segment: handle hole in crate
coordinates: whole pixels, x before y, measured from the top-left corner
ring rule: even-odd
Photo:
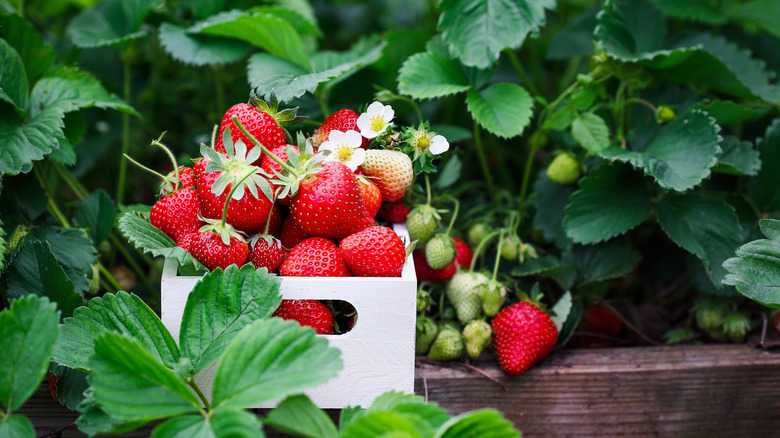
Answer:
[[[346,301],[342,300],[283,300],[274,315],[285,319],[290,319],[297,320],[301,325],[313,327],[319,334],[336,335],[343,335],[351,331],[357,323],[358,318],[357,311],[353,305]],[[332,324],[328,322],[326,317],[310,318],[305,315],[312,313],[315,314],[325,314],[329,313],[332,317]]]

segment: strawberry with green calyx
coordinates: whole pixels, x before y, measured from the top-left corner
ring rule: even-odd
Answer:
[[[430,318],[423,315],[419,315],[416,320],[415,333],[415,355],[425,355],[429,350],[434,341],[437,337],[439,329],[435,322]]]
[[[445,152],[449,149],[449,144],[445,137],[438,135],[430,129],[428,121],[420,123],[419,128],[404,128],[401,140],[404,144],[404,152],[411,155],[414,171],[420,173],[427,173],[436,172],[436,168],[433,164],[433,160],[439,155]]]
[[[488,316],[495,316],[501,309],[506,299],[507,294],[506,287],[501,283],[497,281],[497,276],[501,258],[498,254],[503,254],[503,247],[505,243],[505,230],[501,230],[499,238],[498,246],[491,279],[478,287],[478,291],[482,304],[482,310]]]
[[[408,254],[403,242],[399,236],[392,229],[382,226],[371,226],[348,236],[341,240],[339,248],[345,261],[354,275],[360,277],[400,277]]]
[[[503,309],[493,319],[491,325],[494,332],[493,341],[498,357],[500,367],[508,374],[512,376],[520,375],[533,365],[547,356],[554,348],[558,339],[558,332],[554,322],[537,302],[521,301]]]
[[[203,217],[215,219],[220,217],[223,204],[228,206],[227,221],[237,229],[248,234],[253,234],[262,230],[272,209],[273,190],[270,183],[258,167],[250,164],[258,160],[262,150],[255,148],[248,150],[242,140],[233,144],[229,128],[223,135],[224,154],[216,151],[214,148],[201,144],[201,153],[203,157],[194,166],[201,213]],[[231,198],[226,197],[229,191],[233,193]],[[238,179],[243,179],[243,183],[238,183]],[[243,175],[249,175],[246,179]],[[231,190],[235,186],[237,190]]]
[[[427,198],[427,203],[415,206],[407,215],[406,225],[410,235],[410,240],[419,242],[418,244],[423,245],[434,236],[436,230],[439,226],[441,218],[438,211],[431,205],[431,195],[430,182],[427,174],[425,175]]]
[[[289,253],[280,268],[280,275],[285,276],[324,277],[347,277],[352,276],[340,249],[331,241],[322,237],[311,237],[297,244]]]
[[[300,155],[300,150],[298,146],[290,145],[282,145],[271,149],[271,153],[283,161],[289,161],[289,156],[294,155]],[[261,169],[265,172],[266,175],[281,175],[284,170],[280,164],[273,160],[267,153],[262,159]],[[277,202],[288,207],[290,202],[290,197],[286,196],[277,199]],[[274,191],[276,193],[278,188],[272,179],[271,184]]]
[[[500,256],[504,259],[508,261],[513,261],[517,260],[519,251],[519,243],[517,239],[513,235],[505,236],[501,243],[501,247]]]
[[[283,248],[281,241],[272,235],[269,231],[273,214],[269,214],[266,223],[263,233],[256,235],[249,239],[250,252],[249,255],[249,261],[256,269],[265,268],[270,272],[277,272],[287,253]]]
[[[243,234],[238,231],[226,221],[228,214],[230,200],[243,182],[254,174],[255,170],[251,169],[235,182],[226,197],[221,219],[200,218],[207,224],[198,230],[197,234],[189,237],[189,251],[200,263],[210,270],[219,268],[224,269],[233,264],[241,266],[246,262],[249,254],[249,246]]]
[[[471,247],[475,248],[490,234],[494,231],[491,226],[484,222],[478,222],[470,227],[467,232],[466,239],[468,243]]]
[[[352,131],[361,132],[357,125],[357,121],[359,117],[357,113],[351,109],[345,108],[331,114],[325,119],[320,127],[315,130],[311,138],[312,143],[316,148],[328,140],[331,131],[336,130],[343,132]],[[366,149],[370,141],[367,137],[362,137],[361,149]]]
[[[661,105],[656,108],[655,114],[656,120],[658,124],[664,124],[670,122],[676,118],[675,111],[670,107],[665,105]]]
[[[748,316],[736,310],[732,310],[723,320],[723,325],[722,329],[725,336],[729,342],[736,343],[743,343],[746,337],[751,328],[751,322]]]
[[[549,165],[546,171],[546,175],[552,182],[564,185],[574,183],[579,179],[581,166],[578,160],[570,153],[565,152],[556,156]]]
[[[251,105],[244,103],[239,103],[228,109],[224,115],[219,128],[217,139],[214,145],[214,149],[218,152],[222,153],[226,153],[226,145],[224,144],[225,134],[226,132],[231,138],[230,142],[234,144],[240,142],[245,143],[250,151],[254,148],[254,144],[250,142],[248,138],[240,132],[232,121],[233,117],[237,117],[257,138],[259,138],[270,148],[285,144],[285,132],[271,115]],[[251,154],[254,160],[248,164],[259,164],[263,154]]]
[[[302,231],[309,235],[338,240],[374,224],[366,209],[355,174],[343,163],[336,161],[321,163],[325,156],[320,153],[315,154],[304,163],[300,162],[297,156],[293,154],[288,157],[289,163],[283,161],[274,155],[258,141],[256,145],[284,168],[286,172],[276,178],[274,182],[283,187],[279,197],[291,196],[290,214]],[[236,125],[253,141],[257,140],[235,119]]]
[[[445,233],[436,235],[429,240],[425,247],[426,260],[432,269],[440,269],[446,266],[454,260],[457,253],[454,242],[450,236],[451,231],[458,214],[459,208],[459,201],[454,197],[455,207],[447,229]]]
[[[723,328],[723,322],[729,312],[729,306],[727,302],[721,299],[713,297],[698,300],[693,307],[694,314],[697,326],[715,340],[719,342],[726,342],[726,337]]]
[[[478,286],[489,281],[489,277],[479,272],[463,271],[457,271],[447,284],[445,289],[447,298],[456,310],[457,318],[461,323],[466,324],[482,315],[482,304]]]
[[[417,312],[425,312],[430,306],[434,302],[429,290],[425,289],[423,282],[419,284],[417,291],[416,300],[416,308]]]
[[[466,353],[473,358],[478,358],[484,349],[486,347],[490,344],[493,333],[491,326],[485,320],[477,319],[468,323],[464,328],[462,334],[465,343]]]
[[[292,320],[297,321],[300,325],[313,328],[317,334],[326,335],[334,334],[334,318],[332,313],[328,306],[317,300],[282,300],[279,306],[271,316],[288,320]]]
[[[373,149],[366,151],[365,159],[360,167],[365,175],[373,180],[375,184],[379,187],[382,193],[383,202],[394,202],[402,199],[411,186],[415,175],[411,159],[407,155],[400,151],[392,150],[379,150]]]
[[[428,352],[428,359],[438,361],[449,361],[458,359],[463,356],[465,349],[463,338],[459,330],[451,325],[446,325],[441,328]]]

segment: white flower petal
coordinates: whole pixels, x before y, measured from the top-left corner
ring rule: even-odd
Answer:
[[[319,146],[318,151],[331,151],[331,155],[332,154],[337,146],[337,143],[329,140],[324,142]]]
[[[432,154],[437,155],[447,151],[449,148],[449,144],[445,137],[441,135],[435,135],[431,141],[431,145],[430,145],[429,149]]]
[[[373,131],[370,127],[370,120],[371,122],[370,116],[366,113],[362,113],[358,118],[356,122],[357,126],[360,131],[361,135],[366,138],[371,139],[376,137],[377,133]]]
[[[354,130],[348,130],[344,136],[344,142],[343,144],[353,149],[359,148],[362,144],[362,135],[358,132]]]
[[[339,144],[344,142],[345,141],[347,137],[346,133],[338,130],[331,130],[329,134],[328,139],[327,141],[332,142],[335,144]]]
[[[371,103],[367,109],[367,113],[372,114],[378,113],[382,113],[384,111],[385,107],[381,102],[376,101],[372,103]]]
[[[394,111],[390,105],[388,105],[383,108],[383,115],[384,119],[388,122],[388,124],[393,120],[394,116]]]
[[[362,165],[365,160],[366,156],[366,150],[362,149],[363,148],[354,149],[351,157],[348,161],[343,163],[346,165],[354,172],[358,166]]]

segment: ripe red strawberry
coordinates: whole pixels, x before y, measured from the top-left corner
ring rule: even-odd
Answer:
[[[181,189],[159,200],[153,205],[150,215],[150,220],[152,224],[174,240],[178,242],[180,238],[186,235],[197,231],[201,227],[201,222],[198,217],[199,209],[197,192],[191,188]]]
[[[275,161],[268,155],[264,155],[262,159],[261,169],[267,173],[268,175],[275,176],[276,172],[283,173],[283,168],[279,163]],[[271,153],[286,162],[288,159],[287,149],[290,148],[299,153],[299,147],[292,145],[282,145],[271,149]],[[289,206],[291,200],[290,197],[284,196],[286,197],[276,199],[276,202],[282,205]],[[276,185],[272,183],[272,187],[276,192],[277,188]]]
[[[400,277],[406,258],[406,252],[404,244],[400,237],[390,228],[381,226],[372,226],[346,237],[341,240],[339,247],[347,264],[354,275],[362,277]]]
[[[357,178],[358,180],[362,197],[367,210],[370,217],[373,218],[377,215],[382,203],[382,195],[380,189],[373,183],[369,180],[361,176]]]
[[[301,242],[311,237],[302,230],[293,219],[292,216],[287,216],[282,223],[282,225],[279,238],[284,248],[291,249]]]
[[[232,264],[242,266],[247,259],[249,251],[249,247],[243,236],[236,232],[234,228],[227,224],[223,227],[219,222],[210,220],[208,225],[203,227],[192,239],[190,245],[190,253],[202,264],[211,271],[218,268],[225,269]]]
[[[192,239],[199,233],[196,230],[195,232],[183,235],[177,241],[177,246],[178,246],[184,249],[189,252],[191,247],[191,243]]]
[[[175,171],[171,171],[164,179],[160,187],[159,191],[160,197],[168,196],[178,189],[190,188],[194,188],[196,187],[194,179],[193,168],[184,166],[178,167],[179,175],[178,180]]]
[[[322,237],[311,237],[296,245],[290,252],[280,268],[281,276],[330,277],[343,277],[352,275],[343,257],[340,249],[331,241]]]
[[[282,318],[286,320],[295,320],[302,326],[312,327],[318,334],[334,334],[334,319],[332,313],[328,307],[319,301],[315,300],[282,300],[280,305],[273,314],[272,316]]]
[[[582,335],[580,339],[582,347],[601,347],[614,345],[615,341],[608,339],[617,337],[623,329],[623,321],[615,315],[611,309],[602,303],[590,306],[584,309],[583,316],[580,323],[580,331],[587,333],[591,333],[604,336],[596,336]]]
[[[232,119],[233,116],[237,116],[239,120],[250,133],[265,146],[270,149],[286,143],[285,134],[283,129],[272,115],[253,106],[244,103],[240,103],[233,106],[224,114],[219,130],[214,148],[219,152],[226,152],[223,142],[223,136],[226,130],[229,126],[231,138],[235,144],[240,140],[245,144],[248,150],[251,150],[256,144],[240,131]],[[260,163],[261,157],[259,155],[255,161],[251,164]]]
[[[328,116],[320,127],[313,132],[312,142],[315,147],[319,147],[323,142],[327,141],[329,135],[332,130],[338,130],[342,132],[346,132],[351,129],[360,132],[356,122],[359,116],[354,110],[344,108]],[[369,139],[363,137],[361,148],[366,149],[369,143]]]
[[[271,211],[271,215],[267,233],[273,236],[278,238],[282,227],[282,223],[284,218],[284,214],[282,209],[278,204],[274,204]]]
[[[221,154],[210,148],[203,146],[201,151],[205,158],[195,163],[194,170],[201,215],[205,218],[216,219],[222,217],[225,203],[233,185],[249,172],[255,171],[234,193],[228,205],[227,221],[237,229],[248,234],[253,234],[263,231],[272,207],[270,191],[271,187],[267,179],[259,173],[259,168],[249,164],[255,154],[247,152],[238,144],[234,153],[231,145],[225,145],[230,151],[227,155]]]
[[[508,374],[513,376],[520,375],[533,365],[545,357],[553,350],[558,338],[558,333],[554,322],[542,309],[530,302],[519,302],[504,309],[496,315],[491,324],[494,331],[493,339],[501,368]]]
[[[410,211],[410,208],[406,206],[400,201],[394,202],[383,202],[381,206],[378,214],[387,221],[391,223],[403,223],[407,221],[407,217]]]
[[[370,177],[373,181],[380,189],[382,193],[383,201],[388,202],[393,202],[402,199],[412,184],[414,179],[414,173],[412,161],[405,153],[399,151],[387,150],[367,150],[364,163],[360,166],[366,176]]]
[[[456,265],[463,267],[468,269],[471,264],[473,254],[467,243],[461,239],[456,237],[451,237],[453,242],[454,242],[456,250],[456,254],[455,261]]]
[[[292,200],[290,213],[299,227],[307,234],[338,240],[374,224],[373,220],[369,216],[363,201],[355,174],[345,165],[340,162],[328,162],[323,164],[322,169],[319,173],[314,174],[301,181],[297,192]]]
[[[423,250],[418,249],[413,251],[413,259],[415,266],[417,280],[421,282],[425,281],[433,283],[441,283],[446,281],[453,277],[457,269],[455,262],[455,260],[443,268],[434,270],[428,264]]]
[[[256,269],[265,268],[272,273],[277,272],[287,254],[279,240],[268,234],[254,236],[249,242],[250,246],[249,262],[253,264]]]

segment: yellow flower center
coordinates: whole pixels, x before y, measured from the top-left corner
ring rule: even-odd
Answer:
[[[371,129],[377,132],[381,131],[385,126],[386,124],[384,119],[380,116],[375,116],[371,118],[370,125]]]
[[[421,151],[425,151],[428,150],[431,144],[431,138],[429,138],[429,136],[422,134],[417,139],[416,148]]]
[[[352,158],[353,152],[354,151],[350,148],[346,146],[340,146],[337,151],[336,154],[339,161],[345,162]]]

